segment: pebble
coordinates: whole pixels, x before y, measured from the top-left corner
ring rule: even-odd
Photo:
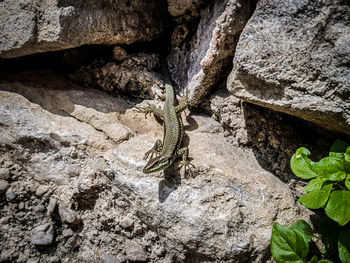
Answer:
[[[37,189],[35,195],[36,193],[36,196],[40,197],[44,195],[49,189],[49,187],[45,185],[40,185]]]
[[[61,204],[59,206],[59,214],[63,223],[72,224],[78,224],[81,222],[81,218],[79,217],[78,213],[70,209],[69,209],[65,206]]]
[[[45,246],[43,245],[48,245],[52,244],[54,237],[54,228],[52,224],[53,223],[46,223],[36,227],[32,230],[31,243],[35,245],[40,245]]]
[[[134,224],[134,220],[132,219],[130,215],[128,215],[122,219],[119,223],[122,228],[127,229],[132,228]]]
[[[101,261],[104,263],[117,263],[121,262],[118,258],[112,255],[105,255],[101,257]]]
[[[60,261],[58,257],[56,256],[52,256],[46,259],[47,261],[45,262],[52,263],[59,263]]]
[[[47,216],[51,217],[54,212],[55,209],[57,204],[57,200],[58,199],[54,198],[51,197],[49,201],[49,203],[47,207]]]
[[[6,192],[8,189],[10,185],[8,182],[2,179],[0,179],[0,194],[2,194],[6,193]]]
[[[0,168],[0,179],[6,180],[9,179],[10,175],[10,170],[7,168]]]
[[[7,189],[6,194],[5,194],[8,201],[13,202],[15,201],[17,196],[16,193],[15,194],[13,190],[11,187]]]
[[[133,240],[127,240],[125,243],[125,247],[126,259],[130,260],[131,261],[143,261],[143,262],[147,260],[147,256],[145,252],[143,247],[140,244]]]

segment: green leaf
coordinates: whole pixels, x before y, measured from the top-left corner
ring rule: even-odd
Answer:
[[[304,189],[306,192],[310,192],[314,190],[320,190],[322,186],[327,180],[327,178],[319,176],[315,178],[310,181]]]
[[[350,144],[346,142],[339,139],[337,139],[333,144],[331,147],[330,152],[330,156],[338,157],[340,158],[346,150],[346,149],[349,145]]]
[[[350,146],[348,147],[347,147],[344,157],[344,167],[347,173],[350,173]]]
[[[336,249],[337,245],[338,236],[340,227],[339,227],[338,223],[334,221],[327,217],[325,219],[320,222],[319,233],[320,231],[322,242],[324,243],[325,247],[325,252],[322,252],[326,254]]]
[[[309,262],[310,263],[318,263],[318,257],[315,255],[314,255]]]
[[[345,184],[349,191],[350,189],[350,174],[348,174],[346,180],[345,179]]]
[[[302,235],[285,226],[278,224],[276,221],[273,226],[272,232],[271,243],[271,252],[274,258],[277,263],[291,262],[300,263],[304,261],[308,253],[309,245],[304,239]]]
[[[339,225],[343,226],[348,222],[350,221],[350,191],[340,190],[335,190],[337,191],[333,191],[325,208],[325,211],[328,216],[329,217],[339,223]]]
[[[323,260],[318,261],[318,263],[334,263],[332,261],[323,259]]]
[[[301,197],[300,197],[298,201],[306,207],[310,209],[317,209],[323,207],[326,203],[328,199],[332,189],[333,184],[329,183],[324,183],[321,187],[320,189],[316,189]]]
[[[292,157],[290,162],[293,173],[297,176],[304,179],[310,179],[316,177],[317,175],[311,168],[312,164],[311,160],[307,156],[310,155],[310,151],[304,147],[300,147]]]
[[[312,168],[317,174],[319,174],[332,181],[341,181],[345,179],[346,175],[345,169],[344,168],[343,159],[334,157],[326,157],[322,159],[319,162],[314,164]]]
[[[290,228],[291,229],[296,232],[297,232],[303,236],[306,242],[311,242],[313,237],[313,231],[310,225],[304,220],[299,220],[293,224]]]
[[[338,242],[338,247],[339,257],[342,263],[350,263],[350,229],[344,229],[340,232]]]

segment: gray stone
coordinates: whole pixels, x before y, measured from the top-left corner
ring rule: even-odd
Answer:
[[[57,200],[58,199],[54,198],[51,197],[49,201],[49,203],[47,207],[47,216],[51,217],[53,214],[55,210],[57,204]]]
[[[50,223],[46,223],[36,227],[32,230],[31,241],[32,244],[37,245],[44,246],[52,244],[54,237],[54,226]]]
[[[2,194],[6,193],[6,192],[8,189],[10,185],[7,181],[0,179],[0,194]]]
[[[127,259],[131,261],[139,261],[143,262],[147,260],[147,256],[143,247],[137,242],[133,240],[126,240],[125,244],[125,248],[126,258]]]
[[[38,2],[26,0],[14,1],[6,0],[0,2],[0,57],[17,57],[42,52],[66,49],[88,44],[129,44],[139,41],[149,41],[154,39],[159,36],[164,29],[166,24],[166,4],[160,1],[140,1],[136,0],[128,1],[84,1],[84,0],[65,2],[47,0]]]
[[[249,1],[237,0],[227,0],[223,1],[212,1],[206,9],[202,11],[200,21],[196,33],[190,41],[190,43],[185,43],[180,46],[173,46],[171,51],[167,59],[171,78],[183,89],[188,89],[189,91],[191,105],[198,104],[208,92],[212,88],[221,80],[222,76],[230,65],[234,54],[235,46],[238,40],[239,35],[248,19],[250,10]]]
[[[15,202],[17,197],[17,195],[11,186],[10,188],[8,188],[5,194],[6,195],[6,199],[11,202]]]
[[[116,257],[112,255],[107,255],[109,254],[105,255],[101,257],[101,261],[104,263],[120,263],[121,261]]]
[[[117,259],[122,254],[125,260],[153,261],[160,262],[173,258],[186,261],[210,258],[218,262],[262,262],[270,257],[269,244],[273,222],[277,220],[280,224],[291,224],[297,218],[308,219],[310,212],[296,204],[290,188],[276,177],[262,168],[257,161],[252,150],[236,147],[227,141],[218,123],[206,116],[194,116],[184,122],[189,140],[189,154],[195,167],[187,174],[176,166],[164,173],[144,175],[141,170],[145,164],[144,154],[163,133],[162,126],[153,118],[146,118],[134,108],[135,104],[109,95],[101,91],[82,88],[58,77],[54,78],[44,74],[39,79],[31,79],[30,85],[20,79],[24,75],[18,74],[15,82],[0,82],[0,122],[7,126],[0,125],[1,139],[20,153],[31,151],[23,165],[29,174],[19,178],[18,184],[31,185],[49,185],[59,203],[59,213],[63,222],[74,222],[81,217],[83,224],[70,227],[79,229],[81,238],[71,238],[57,230],[57,251],[79,247],[73,259],[77,262],[96,260],[97,250],[102,255],[108,254],[111,247],[116,248]],[[116,143],[103,131],[104,124],[114,121],[132,131],[134,136]],[[134,220],[134,228],[141,223],[144,236],[122,229],[119,225],[120,220],[125,214]],[[47,224],[36,230],[37,240],[53,238],[53,225]],[[24,226],[8,224],[12,214],[8,211],[1,219],[1,226],[7,229]],[[0,249],[16,237],[9,235],[15,231],[3,231],[9,233],[0,245]],[[33,194],[31,202],[38,206],[39,199]],[[79,157],[70,155],[73,146]],[[79,175],[70,176],[79,166]],[[29,247],[33,255],[40,253]],[[146,101],[136,106],[146,106]],[[46,216],[44,211],[37,215]],[[73,212],[78,216],[71,219]],[[93,109],[97,115],[90,114]],[[18,249],[15,241],[13,247]]]
[[[59,214],[61,218],[62,223],[71,224],[79,224],[81,221],[81,219],[78,213],[77,212],[72,210],[68,208],[63,204],[59,204],[58,208]]]
[[[149,54],[143,53],[139,53],[127,55],[119,48],[114,47],[114,52],[119,54],[114,54],[115,60],[122,60],[122,62],[111,62],[101,65],[95,65],[83,66],[76,72],[69,76],[73,79],[83,83],[88,86],[97,86],[109,92],[113,91],[119,94],[128,94],[134,97],[143,98],[155,97],[152,89],[153,85],[164,86],[164,78],[158,73],[160,66],[159,55],[154,53]],[[121,139],[126,139],[129,134],[125,134]],[[111,131],[119,127],[110,127]]]
[[[46,259],[48,263],[59,263],[60,261],[60,259],[56,256],[53,256],[49,257]]]
[[[0,179],[6,180],[9,179],[10,175],[10,170],[7,168],[0,168]]]
[[[120,222],[119,223],[121,227],[124,227],[122,228],[127,229],[133,227],[134,223],[134,222],[133,218],[129,215],[124,217],[120,220]]]
[[[350,5],[341,0],[329,0],[318,2],[306,0],[293,0],[285,1],[263,0],[258,2],[254,15],[242,32],[235,54],[233,69],[228,79],[227,86],[231,93],[242,99],[259,105],[290,114],[315,123],[328,129],[350,134],[350,32]]]

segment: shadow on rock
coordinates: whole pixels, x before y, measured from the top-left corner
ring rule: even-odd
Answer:
[[[317,161],[328,155],[330,147],[335,140],[339,138],[350,142],[350,138],[343,134],[327,130],[316,125],[293,116],[278,112],[248,103],[243,103],[244,115],[249,144],[252,148],[255,156],[262,168],[275,174],[280,177],[283,181],[288,182],[292,179],[297,179],[290,170],[290,160],[292,156],[299,147],[307,147],[311,152],[310,159]]]
[[[67,79],[62,75],[53,71],[43,70],[37,70],[35,71],[28,71],[18,72],[14,78],[14,76],[2,77],[0,81],[0,90],[17,93],[23,96],[31,102],[39,105],[44,109],[54,114],[62,116],[68,116],[75,110],[77,105],[93,109],[99,112],[106,113],[114,112],[123,113],[129,108],[133,107],[132,103],[127,103],[123,100],[110,95],[105,92],[95,89],[86,88],[75,84]]]
[[[180,170],[177,170],[173,168],[171,168],[164,171],[164,178],[163,180],[159,182],[158,189],[158,198],[160,203],[164,203],[169,196],[169,195],[177,189],[181,184],[181,177]]]

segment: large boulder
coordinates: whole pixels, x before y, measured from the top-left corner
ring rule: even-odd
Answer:
[[[135,103],[110,96],[100,91],[86,89],[72,84],[63,79],[48,74],[32,79],[32,72],[26,81],[20,80],[27,74],[18,74],[17,82],[5,81],[0,82],[0,153],[0,163],[12,172],[12,186],[17,194],[16,202],[6,202],[0,209],[3,235],[0,250],[26,261],[30,258],[38,258],[43,256],[40,251],[30,245],[29,225],[34,227],[37,222],[45,222],[51,215],[56,230],[55,253],[63,261],[70,250],[75,249],[74,258],[68,262],[97,261],[102,258],[113,257],[118,261],[133,260],[167,262],[173,259],[180,262],[214,261],[219,262],[266,262],[270,257],[269,245],[272,225],[275,220],[285,224],[293,223],[296,217],[307,217],[308,212],[296,203],[289,187],[259,165],[251,150],[239,148],[227,141],[222,132],[220,124],[208,117],[192,115],[186,123],[190,155],[195,166],[187,176],[177,167],[165,173],[142,174],[144,164],[143,155],[162,134],[162,126],[153,118],[146,118],[134,109]],[[67,221],[61,211],[63,207],[75,214],[78,219],[73,226]],[[54,197],[59,211],[47,213]],[[22,253],[19,246],[26,248],[26,254]]]
[[[326,128],[350,134],[350,6],[348,1],[334,0],[319,1],[303,0],[260,0],[254,14],[243,31],[236,49],[233,69],[228,79],[227,86],[231,93],[244,100],[296,116],[315,123]]]
[[[154,39],[159,36],[166,26],[166,17],[167,13],[166,4],[162,1],[142,1],[138,0],[124,1],[111,1],[107,0],[99,1],[86,1],[82,0],[74,1],[64,1],[52,0],[38,1],[20,0],[18,1],[6,0],[0,2],[0,57],[6,58],[17,57],[37,53],[76,47],[88,44],[129,44],[139,41],[149,41]]]
[[[186,41],[190,33],[190,29],[185,25],[180,25],[174,30],[172,38],[172,49],[167,59],[169,67],[169,71],[172,78],[182,89],[188,89],[189,91],[191,105],[195,105],[199,103],[208,92],[212,88],[218,83],[225,74],[232,63],[235,47],[240,33],[249,18],[250,8],[249,1],[237,0],[226,0],[224,1],[213,1],[201,13],[201,18],[196,32],[190,41]]]

